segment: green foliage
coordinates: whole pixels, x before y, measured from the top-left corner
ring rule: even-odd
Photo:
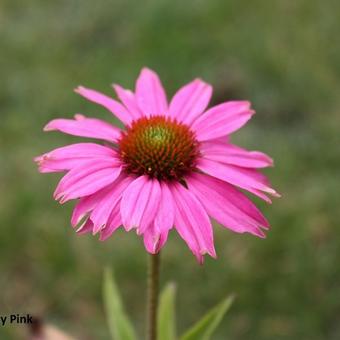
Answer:
[[[224,300],[219,304],[211,310],[190,329],[179,339],[182,340],[210,340],[213,333],[218,326],[221,322],[225,314],[229,309],[233,301],[233,295]]]
[[[175,284],[168,284],[161,293],[160,295],[158,312],[157,323],[158,335],[160,339],[165,340],[172,340],[176,339],[176,331],[175,308]]]
[[[106,313],[111,336],[113,340],[136,340],[136,336],[132,326],[124,310],[119,292],[113,276],[109,269],[105,269],[104,274],[104,281],[103,290],[104,302],[106,309]]]
[[[136,338],[133,328],[123,308],[121,298],[113,276],[110,270],[106,269],[104,272],[104,292],[103,297],[109,326],[111,334],[113,340],[135,340]],[[159,302],[157,320],[157,332],[159,340],[176,340],[176,323],[175,300],[175,285],[170,282],[163,290],[160,295]],[[179,340],[210,340],[213,333],[221,322],[224,316],[231,306],[234,299],[232,295],[224,300],[212,309],[185,333]]]

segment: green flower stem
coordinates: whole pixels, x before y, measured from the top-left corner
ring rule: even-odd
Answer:
[[[147,307],[147,340],[157,340],[157,315],[158,299],[159,283],[160,261],[160,253],[154,254],[149,255],[148,274],[148,284]]]

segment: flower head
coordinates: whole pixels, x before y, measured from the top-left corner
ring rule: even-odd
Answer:
[[[260,237],[265,237],[263,229],[269,229],[269,224],[262,214],[240,189],[246,190],[270,203],[269,195],[278,196],[258,169],[273,165],[272,159],[259,151],[248,151],[232,144],[227,137],[246,123],[254,113],[248,101],[229,101],[207,109],[212,92],[212,87],[198,78],[181,88],[168,103],[165,92],[157,74],[148,68],[144,68],[137,80],[135,93],[118,86],[114,87],[120,102],[93,90],[81,87],[75,91],[87,99],[104,107],[114,114],[126,126],[123,130],[99,119],[89,118],[77,113],[73,119],[54,119],[45,126],[45,131],[57,130],[72,135],[103,140],[106,144],[78,143],[59,148],[35,158],[41,172],[67,172],[57,186],[53,197],[62,203],[74,199],[78,200],[73,212],[71,222],[79,234],[87,233],[100,234],[100,239],[105,240],[121,225],[128,231],[134,228],[143,238],[147,252],[156,253],[165,245],[170,229],[175,228],[201,263],[204,253],[216,258],[214,246],[212,225],[209,216],[227,228],[239,233],[247,232]]]
[[[123,133],[118,145],[119,153],[128,173],[139,175],[147,175],[151,178],[156,178],[160,180],[179,180],[195,169],[195,162],[199,154],[199,145],[195,138],[194,134],[187,126],[169,118],[160,115],[147,118],[144,117],[132,122],[131,127],[127,127],[127,131]]]

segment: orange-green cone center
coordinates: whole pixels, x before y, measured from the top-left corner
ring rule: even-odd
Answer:
[[[185,125],[181,124],[162,116],[156,116],[148,118],[142,118],[133,122],[131,126],[122,135],[119,145],[119,151],[127,172],[139,175],[145,175],[162,180],[182,180],[184,175],[192,171],[195,167],[196,160],[199,153],[198,148],[198,143],[195,139],[193,132]]]

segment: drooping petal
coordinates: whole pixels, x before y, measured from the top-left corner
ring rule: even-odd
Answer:
[[[79,157],[77,158],[85,157],[83,158],[90,157],[102,156],[111,155],[115,155],[116,151],[112,148],[94,143],[75,143],[77,144],[72,144],[62,147],[53,150],[40,156],[36,157],[37,162],[43,158],[60,159],[72,158]]]
[[[186,180],[190,191],[193,192],[200,201],[207,211],[209,215],[215,219],[221,224],[236,232],[241,233],[248,232],[264,238],[264,234],[261,229],[262,228],[266,229],[270,226],[268,222],[259,210],[246,196],[231,185],[227,183],[207,175],[201,174],[191,174]]]
[[[277,195],[276,191],[269,187],[268,183],[264,179],[264,175],[262,178],[256,171],[252,169],[248,169],[227,164],[223,164],[219,162],[201,158],[198,162],[197,168],[202,171],[212,176],[222,180],[246,190],[253,189],[259,190],[273,195]]]
[[[163,232],[170,230],[174,224],[175,208],[172,195],[170,190],[168,186],[165,182],[161,182],[161,193],[159,199],[159,205],[157,213],[155,219],[154,224],[156,231]]]
[[[158,194],[159,205],[155,205],[156,208],[158,206],[155,218],[145,229],[143,232],[144,244],[148,252],[153,254],[158,253],[165,243],[167,239],[169,230],[174,226],[175,209],[171,192],[168,186],[165,182],[160,182],[160,190]]]
[[[133,120],[137,120],[145,115],[139,107],[134,93],[132,91],[125,89],[120,86],[116,84],[113,84],[113,87],[118,97],[133,117]]]
[[[213,234],[212,225],[206,212],[197,198],[188,190],[179,184],[176,183],[169,187],[173,196],[176,208],[175,217],[175,227],[179,234],[187,244],[200,263],[203,263],[203,255],[207,253],[212,257],[216,257],[216,253],[214,247]]]
[[[148,225],[153,220],[155,212],[158,206],[159,198],[157,194],[155,195],[159,189],[159,184],[157,180],[153,180],[146,176],[140,176],[129,185],[123,194],[121,202],[121,212],[123,224],[126,230],[130,230],[133,228],[140,228],[141,226]]]
[[[77,230],[76,232],[80,235],[86,234],[92,232],[93,226],[93,224],[91,220],[89,219],[87,219]]]
[[[44,131],[50,131],[57,130],[71,135],[85,137],[101,139],[111,142],[117,142],[121,134],[121,130],[108,123],[98,119],[92,118],[87,118],[82,115],[77,114],[74,119],[56,119],[51,121],[44,127]]]
[[[160,80],[157,74],[153,71],[147,68],[143,68],[137,80],[136,85],[136,98],[139,106],[143,112],[147,117],[154,115],[166,115],[168,108],[166,96],[164,89]]]
[[[191,127],[196,132],[197,140],[200,141],[204,141],[217,138],[231,133],[237,130],[247,122],[255,112],[250,109],[250,103],[246,101],[231,101],[212,107],[194,121]]]
[[[34,160],[38,163],[39,167],[39,171],[43,173],[52,172],[57,172],[69,170],[73,168],[81,165],[89,160],[94,159],[98,159],[99,161],[103,159],[108,159],[117,158],[117,153],[114,149],[97,144],[93,143],[78,143],[55,149],[49,152],[35,158]]]
[[[151,225],[147,227],[143,235],[143,238],[145,247],[149,253],[154,254],[158,253],[162,247],[163,247],[166,242],[168,235],[168,230],[163,230],[161,233],[155,226],[152,222]]]
[[[80,198],[73,210],[72,216],[71,219],[71,226],[76,227],[84,217],[90,213],[100,202],[107,194],[111,189],[114,184],[114,183],[110,185],[109,185],[98,191],[93,194]]]
[[[199,79],[195,79],[195,80],[186,85],[179,89],[177,93],[174,96],[170,103],[169,110],[169,116],[178,121],[189,125],[200,115],[204,112],[210,100],[212,93],[212,87],[208,84]]]
[[[115,231],[122,225],[122,223],[120,211],[120,206],[118,203],[114,208],[111,214],[107,223],[100,231],[100,240],[103,241],[110,237],[113,233]]]
[[[200,143],[200,150],[203,158],[204,158],[223,163],[230,164],[242,167],[251,168],[262,168],[274,165],[273,164],[273,161],[270,157],[263,153],[258,151],[249,151],[236,146],[231,144],[223,143],[218,143],[210,141]]]
[[[93,232],[94,234],[103,228],[107,224],[112,212],[115,208],[120,202],[123,192],[126,188],[134,179],[131,177],[120,176],[108,192],[95,207],[91,213],[90,218],[94,225]]]
[[[94,193],[115,181],[118,177],[122,169],[121,165],[106,161],[96,162],[92,162],[92,161],[71,170],[62,178],[57,187],[54,194],[56,200],[60,200],[61,204],[71,199],[87,196]]]
[[[257,196],[266,202],[270,204],[272,203],[272,200],[265,194],[259,190],[251,188],[248,188],[247,191],[248,191],[256,196]],[[270,194],[276,197],[280,197],[280,195],[279,194],[275,195],[276,194]]]
[[[100,105],[104,107],[114,114],[116,117],[126,125],[129,125],[133,119],[133,115],[127,110],[118,102],[116,100],[94,90],[86,88],[82,86],[77,87],[74,91],[90,101]]]
[[[138,229],[138,233],[143,234],[145,230],[151,222],[153,222],[157,213],[158,213],[159,206],[161,194],[161,187],[159,182],[157,179],[153,179],[149,181],[151,185],[151,188],[148,201],[146,206]]]

